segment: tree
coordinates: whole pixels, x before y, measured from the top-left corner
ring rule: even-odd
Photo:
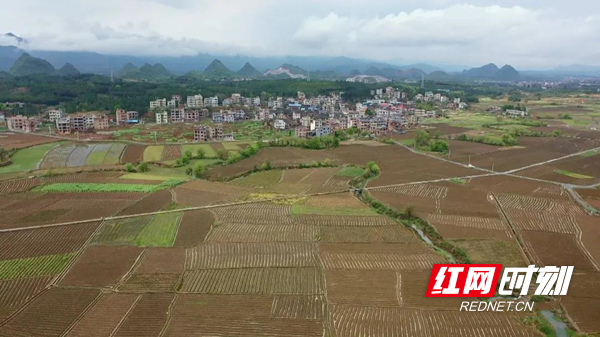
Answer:
[[[188,149],[188,151],[187,149],[184,153],[184,157],[187,157],[188,159],[192,157],[192,151]]]
[[[182,156],[184,157],[180,158],[181,160],[181,164],[184,165],[188,165],[190,162],[190,157],[186,156]]]
[[[227,160],[228,156],[228,154],[226,150],[224,149],[218,149],[217,152],[217,158],[221,160]]]
[[[187,167],[185,170],[186,175],[191,175],[193,173],[193,169],[191,167]]]
[[[431,138],[431,137],[428,131],[423,130],[419,130],[417,133],[415,142],[418,148],[429,146],[429,142]]]
[[[204,172],[205,170],[204,164],[203,166],[202,163],[199,162],[195,164],[193,169],[193,173],[196,178],[200,178]]]
[[[126,171],[129,172],[136,172],[136,171],[132,163],[127,163],[126,166]]]
[[[206,155],[205,150],[202,148],[198,148],[196,152],[198,160],[199,159],[204,159]]]
[[[139,164],[137,168],[138,171],[141,172],[147,172],[151,169],[149,169],[149,164],[146,162],[142,162],[144,163]]]

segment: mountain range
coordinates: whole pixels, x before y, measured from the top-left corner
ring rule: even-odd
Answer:
[[[79,75],[79,72],[72,64],[68,63],[64,64],[59,70],[55,69],[54,66],[44,59],[33,57],[26,53],[22,53],[9,69],[9,74],[16,76],[43,75],[54,75],[71,77]]]

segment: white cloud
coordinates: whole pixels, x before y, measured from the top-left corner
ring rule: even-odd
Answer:
[[[423,62],[476,65],[491,62],[502,64],[509,63],[521,68],[541,68],[570,63],[600,64],[596,47],[600,39],[600,3],[583,0],[546,0],[542,3],[535,0],[469,0],[471,4],[460,2],[466,0],[381,0],[376,3],[356,0],[315,0],[300,2],[293,0],[107,0],[100,1],[84,0],[26,0],[16,1],[0,0],[3,9],[0,13],[0,32],[12,32],[27,39],[29,48],[51,50],[84,50],[118,54],[145,55],[192,55],[200,53],[266,55],[313,55],[358,57],[382,60],[405,60],[409,62]]]

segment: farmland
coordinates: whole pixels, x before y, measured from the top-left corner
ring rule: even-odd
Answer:
[[[59,174],[39,174],[0,180],[0,244],[4,249],[0,250],[0,336],[236,336],[538,336],[540,331],[524,322],[535,313],[458,312],[461,298],[424,298],[433,264],[463,261],[474,263],[501,263],[507,266],[548,265],[574,265],[576,270],[568,297],[548,299],[548,304],[563,308],[572,330],[598,332],[596,301],[584,289],[597,289],[600,229],[596,218],[572,195],[572,191],[591,204],[600,197],[595,186],[598,156],[588,153],[596,145],[590,138],[525,139],[523,148],[501,150],[494,146],[456,141],[454,154],[443,158],[416,153],[406,148],[373,141],[344,142],[338,147],[319,151],[284,147],[262,148],[257,154],[230,164],[215,161],[218,149],[240,152],[248,143],[202,144],[49,143],[35,146],[48,146],[48,150],[37,157],[42,170],[57,170]],[[199,149],[210,164],[200,179],[188,175],[170,164],[190,150],[195,157]],[[480,119],[437,125],[439,135],[460,133],[485,121]],[[363,182],[363,190],[350,190],[372,160],[380,167],[380,173]],[[125,172],[124,163],[156,162],[148,172]],[[514,169],[537,163],[541,164],[506,174],[496,171]],[[144,130],[118,137],[146,137]],[[257,136],[249,129],[243,140]],[[309,164],[327,161],[327,167]],[[483,170],[494,163],[495,172]],[[421,229],[426,240],[411,225]]]

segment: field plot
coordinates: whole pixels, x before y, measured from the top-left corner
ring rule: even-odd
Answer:
[[[308,215],[300,215],[294,216],[294,222],[301,224],[319,226],[350,226],[354,227],[361,226],[388,226],[397,225],[397,223],[387,217],[381,216],[364,216],[320,215],[306,214]]]
[[[325,274],[328,303],[387,307],[391,306],[396,307],[403,304],[399,302],[401,298],[399,291],[400,284],[399,275],[396,271],[352,270],[326,270]]]
[[[99,287],[112,286],[116,284],[126,275],[142,253],[143,249],[135,247],[121,246],[112,247],[104,246],[91,246],[86,249],[62,280],[60,284],[66,286],[76,286]]]
[[[96,229],[100,223],[96,222],[67,226],[35,229],[4,233],[0,233],[0,245],[3,249],[0,252],[0,260],[15,259],[19,259],[38,256],[62,254],[73,252],[79,249]]]
[[[302,225],[296,225],[286,224],[278,225],[271,223],[264,225],[254,224],[226,223],[214,227],[206,239],[206,242],[283,242],[300,241],[309,242],[316,241],[319,233],[318,228],[314,226]]]
[[[158,162],[162,160],[163,153],[165,146],[161,146],[155,145],[157,146],[150,146],[146,147],[143,153],[143,161],[146,162]]]
[[[67,158],[66,163],[66,167],[74,167],[85,166],[87,157],[94,150],[94,145],[86,145],[82,146],[76,146]]]
[[[431,274],[431,270],[408,270],[406,271],[397,272],[398,283],[399,287],[397,297],[402,307],[410,308],[437,309],[452,309],[456,310],[464,299],[462,298],[439,298],[425,297],[426,291]]]
[[[533,257],[536,261],[536,265],[543,265],[558,266],[567,265],[574,266],[575,270],[584,271],[597,270],[584,251],[582,246],[575,235],[537,231],[523,231],[522,236],[525,243],[525,248]]]
[[[125,149],[121,157],[121,163],[125,164],[126,163],[137,163],[142,162],[146,146],[145,145],[131,144],[125,148]]]
[[[43,157],[43,161],[41,165],[41,169],[49,169],[54,168],[67,167],[66,162],[72,151],[74,151],[76,147],[69,145],[62,145],[57,147],[56,147],[51,150]]]
[[[525,211],[546,212],[562,215],[581,215],[585,214],[583,210],[572,203],[565,201],[559,201],[542,198],[524,196],[509,194],[503,194],[501,193],[496,195],[498,201],[503,209],[513,209]]]
[[[580,197],[584,199],[588,204],[597,209],[600,209],[600,189],[576,189],[578,190],[574,190],[579,194]]]
[[[174,337],[199,335],[204,336],[262,336],[285,337],[322,337],[324,332],[322,317],[324,311],[322,299],[319,295],[301,296],[274,296],[254,295],[227,295],[181,294],[177,298],[173,306],[170,320],[165,335]]]
[[[319,229],[320,242],[358,243],[373,243],[377,242],[384,243],[395,243],[420,242],[412,231],[399,225],[391,226],[358,226],[354,227],[337,225],[339,226],[321,226]]]
[[[119,327],[114,336],[133,337],[158,336],[166,323],[168,318],[169,307],[174,298],[175,294],[143,294],[140,298]]]
[[[185,272],[181,289],[182,292],[199,293],[226,294],[322,294],[324,285],[323,276],[320,269],[307,267],[308,268],[260,268],[238,269],[208,269]]]
[[[237,205],[225,207],[220,207],[212,209],[216,216],[216,220],[225,223],[248,224],[270,224],[275,225],[292,224],[293,220],[291,217],[291,206],[274,204],[265,202],[255,203]]]
[[[173,247],[189,247],[197,245],[203,242],[210,231],[214,222],[214,216],[209,210],[195,210],[193,211],[188,211],[184,212]]]
[[[204,156],[207,158],[216,158],[217,154],[215,150],[208,144],[188,144],[180,146],[182,147],[181,152],[184,153],[188,151],[191,151],[193,156],[195,156],[198,154],[198,150],[202,150],[204,152]]]
[[[102,164],[107,165],[116,165],[120,164],[120,159],[127,145],[120,143],[113,143],[110,148],[107,152],[103,160]]]
[[[410,184],[412,185],[377,188],[373,190],[384,192],[388,192],[401,194],[418,197],[440,199],[445,198],[448,192],[448,188],[433,185],[425,184]]]
[[[330,305],[329,312],[332,329],[331,333],[335,336],[389,336],[393,337],[432,336],[499,336],[537,336],[538,332],[519,323],[520,317],[516,314],[480,313],[470,313],[466,315],[457,311],[435,311],[397,308],[384,308],[338,305]]]
[[[118,326],[122,318],[126,316],[128,311],[133,307],[140,296],[133,294],[126,294],[108,293],[103,295],[94,305],[75,325],[66,336],[71,337],[100,337],[109,336]]]
[[[353,196],[349,191],[348,193],[342,193],[326,195],[310,197],[304,204],[310,207],[333,208],[344,208],[363,209],[367,209],[369,208],[366,204],[362,203],[359,199]]]
[[[268,243],[209,243],[186,250],[186,269],[191,270],[200,269],[256,268],[275,267],[313,267],[317,266],[317,252],[315,244],[308,243],[286,242],[272,242]]]
[[[32,134],[18,133],[6,132],[2,132],[0,135],[0,147],[8,150],[11,149],[18,149],[30,147],[42,144],[55,142],[57,140],[54,138],[41,136]]]
[[[51,275],[55,275],[63,271],[73,257],[73,254],[62,254],[58,255],[50,255],[8,260],[4,260],[0,261],[0,280],[13,279],[29,277],[33,277]]]
[[[324,243],[319,245],[319,253],[324,269],[342,269],[385,270],[420,269],[431,268],[433,263],[440,263],[445,260],[435,253],[426,246],[420,243],[390,244],[328,244]]]
[[[63,333],[77,320],[79,316],[99,295],[99,291],[90,289],[70,289],[54,288],[49,290],[36,299],[20,313],[9,320],[4,326],[0,327],[0,335],[5,336],[32,336],[41,337],[46,336],[50,337],[59,336]]]
[[[581,330],[585,332],[594,332],[600,330],[600,323],[597,319],[597,313],[600,308],[600,285],[598,281],[600,274],[594,271],[590,272],[575,272],[572,277],[571,282],[567,296],[561,297],[561,304],[565,306],[570,316],[576,323]]]
[[[574,234],[580,231],[576,220],[576,216],[567,214],[560,214],[545,212],[526,211],[517,209],[506,209],[505,213],[513,226],[521,230],[542,231],[547,231],[559,233]]]
[[[120,292],[138,292],[142,293],[153,292],[170,292],[175,290],[180,280],[181,276],[180,274],[156,273],[145,274],[141,273],[133,273],[121,286],[117,287]]]
[[[157,214],[144,228],[138,235],[135,240],[135,244],[138,246],[153,247],[171,247],[174,243],[182,213],[180,212],[175,212],[173,213]]]
[[[182,155],[181,146],[179,145],[169,145],[165,146],[163,151],[162,154],[162,161],[172,160],[176,160],[176,159],[181,157]]]
[[[0,167],[0,174],[4,173],[8,173],[19,172],[38,169],[46,153],[57,145],[54,143],[47,144],[39,145],[28,148],[22,149],[16,152],[11,158],[12,163],[9,165],[4,167]]]
[[[111,144],[98,144],[94,145],[92,150],[86,159],[85,166],[90,166],[99,165],[103,164],[105,158],[107,154],[111,147]]]
[[[503,223],[500,219],[494,218],[472,217],[436,214],[430,214],[425,218],[430,224],[434,226],[438,225],[449,225],[473,228],[489,229],[504,230],[508,229],[507,225]]]
[[[145,213],[149,212],[158,211],[164,208],[164,207],[172,202],[172,197],[171,193],[167,189],[162,191],[156,192],[146,196],[134,204],[122,210],[118,215],[129,215]]]
[[[464,250],[467,254],[473,263],[497,263],[507,267],[525,267],[526,265],[520,252],[520,250],[517,242],[505,240],[489,240],[463,240],[451,241],[454,245]]]
[[[0,281],[0,322],[18,309],[34,296],[43,290],[51,281],[53,277],[51,276],[45,276],[41,277],[37,277]]]
[[[135,245],[137,237],[144,228],[153,218],[153,216],[145,216],[119,220],[109,220],[104,223],[101,229],[93,239],[92,244],[111,245]]]
[[[8,195],[8,194],[24,192],[28,191],[34,187],[40,185],[43,181],[39,178],[22,178],[24,179],[9,180],[0,182],[0,195]]]

